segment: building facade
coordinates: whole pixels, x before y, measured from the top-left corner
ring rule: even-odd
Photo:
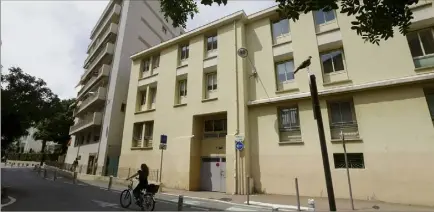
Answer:
[[[358,199],[375,199],[389,202],[431,205],[434,194],[434,171],[429,164],[434,158],[434,94],[434,8],[431,2],[421,2],[413,7],[414,15],[411,33],[406,36],[397,34],[379,46],[367,43],[351,29],[352,18],[336,11],[328,12],[320,11],[302,14],[297,22],[279,18],[275,7],[248,16],[242,11],[223,18],[132,56],[132,63],[120,162],[119,167],[137,167],[145,161],[152,169],[159,169],[162,158],[162,183],[168,187],[191,190],[202,190],[244,194],[249,188],[252,192],[295,195],[294,178],[298,178],[301,196],[327,197],[317,126],[313,115],[307,70],[303,70],[294,75],[295,68],[311,55],[310,72],[316,75],[325,134],[336,198],[349,198],[342,143],[343,138],[346,142],[354,197]],[[159,150],[160,137],[167,134],[167,150]],[[249,54],[244,59],[236,54],[240,48],[246,48]],[[244,148],[239,151],[235,148],[235,140],[243,142]],[[128,175],[126,169],[119,169],[119,177]],[[152,66],[155,57],[159,58],[158,69]]]
[[[166,22],[160,12],[159,1],[151,1],[111,0],[108,4],[92,31],[90,37],[91,41],[87,50],[88,55],[83,65],[84,71],[78,84],[77,105],[74,114],[76,118],[75,123],[70,129],[70,133],[73,137],[73,141],[68,150],[65,162],[72,163],[77,157],[81,169],[78,171],[90,174],[106,175],[110,174],[117,175],[113,170],[117,170],[121,146],[126,99],[131,67],[130,56],[141,50],[146,49],[178,36],[183,33],[183,29],[172,27],[171,21]]]

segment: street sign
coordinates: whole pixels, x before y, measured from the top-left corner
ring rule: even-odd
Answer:
[[[167,144],[167,135],[161,135],[160,140],[160,144]]]
[[[239,141],[236,141],[235,146],[236,149],[240,151],[244,149],[244,145],[243,142]]]
[[[239,142],[237,141],[242,142],[244,141],[244,136],[238,135],[236,135],[235,138],[235,142]]]
[[[159,147],[160,150],[166,150],[167,149],[167,145],[165,144],[160,144]]]

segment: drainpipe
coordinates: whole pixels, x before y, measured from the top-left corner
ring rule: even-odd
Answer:
[[[236,20],[233,21],[234,35],[234,44],[235,49],[234,51],[235,65],[236,93],[236,130],[235,135],[239,135],[239,98],[238,79],[238,65],[237,46],[237,35]],[[238,152],[235,147],[231,147],[234,148],[234,157],[235,155],[234,164],[234,194],[238,193],[237,188],[238,190],[238,156],[239,158]]]

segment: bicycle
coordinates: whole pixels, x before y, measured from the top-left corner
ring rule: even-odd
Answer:
[[[126,189],[121,193],[120,198],[120,203],[123,208],[128,208],[131,204],[133,200],[141,209],[143,211],[152,211],[154,210],[156,201],[155,200],[155,195],[158,191],[159,189],[159,185],[151,184],[150,183],[144,192],[143,189],[140,193],[139,200],[140,201],[136,201],[136,198],[133,193],[133,180],[129,180],[132,182],[128,185],[128,189]],[[124,204],[125,203],[121,200],[126,200],[128,201]],[[137,202],[139,203],[138,205]]]

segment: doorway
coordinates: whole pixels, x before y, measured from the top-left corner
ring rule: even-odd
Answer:
[[[220,157],[204,157],[202,158],[201,169],[201,190],[205,191],[226,192],[226,158]]]
[[[86,174],[94,174],[93,172],[95,164],[95,161],[96,155],[94,154],[90,155],[89,156],[88,163],[87,167]]]

